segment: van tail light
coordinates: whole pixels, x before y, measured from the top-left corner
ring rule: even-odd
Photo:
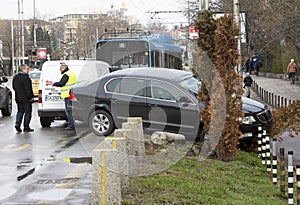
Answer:
[[[74,92],[73,94],[70,90],[69,95],[69,100],[72,101],[77,101],[77,99],[74,94]]]
[[[38,103],[42,103],[42,90],[39,90],[38,95]]]

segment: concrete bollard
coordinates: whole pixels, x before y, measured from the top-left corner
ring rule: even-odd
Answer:
[[[119,164],[117,160],[117,149],[102,149],[103,144],[100,144],[93,152],[93,177],[92,188],[91,201],[93,205],[110,205],[121,204],[122,200],[121,193],[121,186],[119,174]]]
[[[120,137],[119,138],[109,136],[111,137],[106,137],[104,140],[105,148],[108,149],[116,149],[117,151],[117,160],[119,167],[119,174],[121,185],[121,194],[124,195],[127,191],[130,185],[129,178],[129,167],[127,150],[126,143],[126,138]],[[115,133],[117,131],[116,129]]]
[[[288,154],[288,205],[293,205],[293,185],[294,181],[293,174],[293,151],[289,151]]]
[[[277,139],[275,138],[273,138],[272,149],[272,172],[273,184],[276,185],[277,185]]]
[[[280,190],[283,197],[285,194],[285,165],[284,152],[284,148],[280,148]]]
[[[296,179],[297,183],[296,181],[297,193],[297,205],[300,205],[300,165],[296,165]]]
[[[115,137],[125,137],[126,139],[127,153],[128,157],[129,171],[128,175],[133,176],[138,176],[143,172],[141,164],[144,163],[139,160],[142,160],[145,155],[146,150],[145,149],[145,143],[143,129],[142,122],[142,118],[135,117],[133,118],[128,118],[128,122],[122,124],[122,129],[116,130],[114,134]]]

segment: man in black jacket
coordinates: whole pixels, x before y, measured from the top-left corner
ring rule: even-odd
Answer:
[[[246,78],[245,76],[243,83],[244,81],[244,87],[246,92],[246,96],[249,98],[250,98],[251,90],[252,89],[250,89],[253,82],[253,80],[250,75],[250,73],[246,73]]]
[[[18,73],[13,79],[13,88],[15,91],[15,98],[17,106],[17,112],[15,126],[15,128],[19,134],[22,131],[20,127],[24,116],[24,127],[23,131],[26,132],[31,132],[35,131],[29,126],[31,119],[32,115],[32,103],[34,99],[34,96],[32,88],[32,84],[31,80],[28,75],[29,71],[29,67],[25,64],[21,66],[21,72]]]

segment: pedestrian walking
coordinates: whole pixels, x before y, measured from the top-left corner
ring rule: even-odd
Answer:
[[[250,58],[248,58],[245,63],[246,73],[250,73],[251,75],[251,62]]]
[[[247,97],[250,98],[251,90],[251,86],[253,82],[253,80],[250,75],[250,73],[246,73],[246,76],[243,81],[244,82],[244,86],[246,94]]]
[[[23,115],[24,117],[24,125],[23,123],[24,128],[23,131],[26,132],[33,132],[34,130],[29,125],[31,120],[32,114],[32,103],[34,100],[34,96],[32,88],[32,84],[31,80],[28,75],[29,71],[29,67],[25,64],[21,66],[21,72],[20,72],[15,76],[14,76],[12,84],[13,84],[13,88],[15,92],[15,99],[17,106],[17,112],[15,125],[15,129],[16,129],[18,133],[22,132],[21,128],[21,124],[23,120]]]
[[[55,86],[60,87],[60,95],[63,100],[64,98],[65,107],[65,111],[68,122],[68,126],[64,129],[69,130],[74,130],[75,128],[74,120],[72,114],[72,102],[69,98],[69,92],[71,88],[76,82],[76,75],[70,70],[69,69],[67,65],[63,63],[61,63],[60,67],[60,71],[62,75],[62,76],[59,82],[56,82],[52,85]]]
[[[294,59],[291,59],[291,60],[287,67],[287,72],[288,76],[291,81],[290,85],[291,84],[295,84],[295,76],[297,72],[297,65],[294,61]]]

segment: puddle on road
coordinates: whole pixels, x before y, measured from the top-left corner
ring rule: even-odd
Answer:
[[[2,200],[9,197],[14,194],[16,193],[16,189],[11,186],[14,184],[6,184],[2,186],[0,186],[0,200]]]
[[[37,192],[29,194],[29,198],[37,200],[47,200],[51,201],[56,200],[62,200],[68,195],[71,193],[72,189],[53,189],[49,190],[41,192]]]

